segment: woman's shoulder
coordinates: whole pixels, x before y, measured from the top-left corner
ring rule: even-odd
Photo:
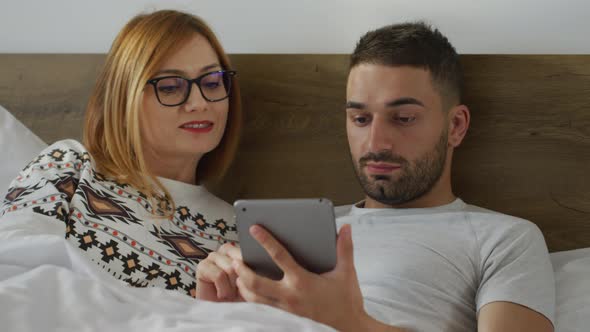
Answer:
[[[79,170],[86,166],[90,166],[93,167],[93,162],[90,154],[83,144],[73,139],[66,139],[54,143],[45,148],[41,153],[26,166],[23,170],[25,172],[34,168],[44,170],[52,169],[57,172],[69,169]]]
[[[45,148],[38,157],[51,159],[58,162],[65,160],[71,160],[69,161],[78,160],[83,162],[87,162],[91,160],[90,154],[83,144],[76,140],[72,139],[64,139],[66,140],[61,140],[54,143]]]
[[[208,190],[205,186],[189,184],[174,180],[163,178],[158,178],[170,193],[174,200],[180,205],[186,205],[201,209],[206,208],[213,211],[220,211],[224,213],[232,213],[233,209],[231,205]]]
[[[209,217],[209,219],[222,219],[229,222],[233,219],[233,207],[228,203],[219,197],[212,193],[204,185],[192,185],[168,179],[158,178],[170,193],[177,207],[178,212],[182,214],[186,211]]]
[[[88,171],[93,167],[90,156],[86,148],[80,143],[74,140],[62,140],[54,143],[47,147],[35,158],[19,172],[17,177],[13,179],[4,198],[3,204],[14,210],[20,210],[27,207],[36,206],[45,202],[53,204],[70,202],[81,180],[82,172],[93,173]]]
[[[203,196],[209,205],[226,214],[234,216],[233,215],[233,206],[224,200],[210,192],[206,189],[204,189],[203,192]]]
[[[11,183],[11,187],[19,187],[33,182],[48,181],[65,178],[65,177],[78,178],[82,170],[89,167],[92,168],[92,159],[86,148],[80,142],[71,139],[54,142],[43,150],[28,164],[20,171],[18,177]]]
[[[205,187],[201,187],[201,193],[200,198],[193,211],[200,211],[208,224],[226,240],[231,241],[237,241],[237,231],[234,211],[233,206],[224,200],[210,192]]]

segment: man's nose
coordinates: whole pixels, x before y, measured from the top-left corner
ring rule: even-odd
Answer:
[[[374,119],[371,124],[368,142],[368,149],[372,152],[376,152],[386,150],[391,150],[393,147],[393,130],[390,124],[383,119]]]

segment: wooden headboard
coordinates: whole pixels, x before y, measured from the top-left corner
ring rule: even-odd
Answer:
[[[462,59],[466,77],[465,102],[472,111],[472,123],[467,138],[456,153],[453,173],[454,191],[467,202],[531,220],[543,230],[551,251],[590,247],[590,55],[573,56],[567,55],[463,55]],[[351,203],[363,197],[352,170],[345,134],[344,100],[348,58],[344,55],[231,55],[242,86],[245,119],[244,134],[238,156],[224,182],[212,190],[230,202],[237,198],[302,197],[325,196],[340,204]],[[0,103],[48,143],[64,138],[80,138],[84,107],[105,55],[32,55],[0,54]]]

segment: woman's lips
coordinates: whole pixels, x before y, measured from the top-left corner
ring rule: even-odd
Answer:
[[[210,121],[192,121],[184,124],[179,127],[181,129],[194,133],[205,133],[209,132],[213,129],[214,123]]]

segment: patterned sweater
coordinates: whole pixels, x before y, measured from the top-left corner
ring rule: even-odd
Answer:
[[[25,213],[54,222],[62,223],[65,238],[74,246],[78,248],[92,261],[116,278],[138,287],[159,287],[176,290],[194,297],[196,286],[196,267],[199,261],[207,257],[208,253],[215,250],[223,243],[236,243],[237,235],[231,205],[214,196],[203,187],[160,178],[163,184],[169,191],[176,205],[174,216],[166,219],[158,218],[151,214],[151,209],[146,196],[129,185],[113,182],[98,173],[91,156],[79,142],[72,140],[64,140],[51,145],[23,169],[10,186],[0,209],[0,220],[16,213]]]

